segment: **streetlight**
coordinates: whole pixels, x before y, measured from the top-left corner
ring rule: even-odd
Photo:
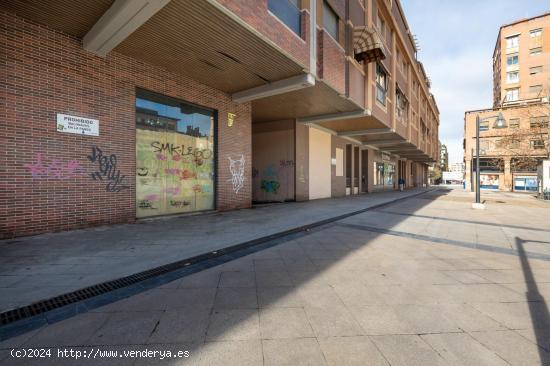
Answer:
[[[480,201],[480,136],[479,138],[480,130],[480,123],[489,119],[496,118],[493,128],[499,129],[508,127],[506,121],[501,112],[500,111],[497,115],[480,118],[479,113],[476,117],[476,202],[472,206],[473,208],[480,209],[484,209],[484,205]]]

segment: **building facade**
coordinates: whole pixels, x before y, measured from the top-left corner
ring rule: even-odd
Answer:
[[[550,92],[550,12],[528,19],[523,19],[500,27],[493,56],[493,108],[466,112],[464,128],[464,149],[466,181],[471,190],[475,187],[476,127],[476,118],[480,117],[480,187],[484,189],[495,189],[522,192],[536,192],[538,188],[537,168],[541,160],[549,156],[549,126],[550,106],[548,97]],[[499,115],[504,117],[505,122],[502,126],[496,123],[496,119]]]
[[[439,166],[441,171],[447,171],[449,167],[449,159],[448,150],[446,145],[440,143],[439,154]]]
[[[2,22],[2,51],[5,56],[3,87],[6,92],[5,117],[1,120],[6,142],[2,147],[5,169],[1,169],[0,237],[8,237],[118,223],[159,216],[251,207],[253,202],[296,201],[396,189],[399,177],[405,179],[407,188],[427,184],[427,164],[437,160],[438,111],[399,1],[368,0],[262,1],[220,0],[192,1],[88,1],[85,7],[71,1],[50,2],[13,0],[0,3]]]
[[[453,163],[449,165],[449,171],[452,172],[458,172],[463,174],[465,171],[465,166],[463,162],[459,162],[457,163]]]

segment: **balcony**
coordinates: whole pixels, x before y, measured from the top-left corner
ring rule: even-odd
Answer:
[[[355,57],[358,61],[362,61],[366,63],[375,62],[386,58],[387,53],[380,36],[377,31],[367,26],[356,26],[353,30],[353,46]]]

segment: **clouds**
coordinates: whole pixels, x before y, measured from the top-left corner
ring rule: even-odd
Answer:
[[[432,82],[432,92],[436,99],[440,112],[440,140],[448,146],[451,163],[462,161],[463,120],[465,111],[492,107],[492,55],[500,26],[514,20],[536,15],[550,10],[550,6],[546,1],[536,0],[523,0],[520,8],[516,0],[401,0],[412,33],[416,35],[420,43],[419,60],[423,62],[427,73]]]

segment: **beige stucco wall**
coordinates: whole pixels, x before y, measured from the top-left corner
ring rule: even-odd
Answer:
[[[327,198],[331,196],[331,135],[327,133],[314,128],[309,128],[309,199]]]

